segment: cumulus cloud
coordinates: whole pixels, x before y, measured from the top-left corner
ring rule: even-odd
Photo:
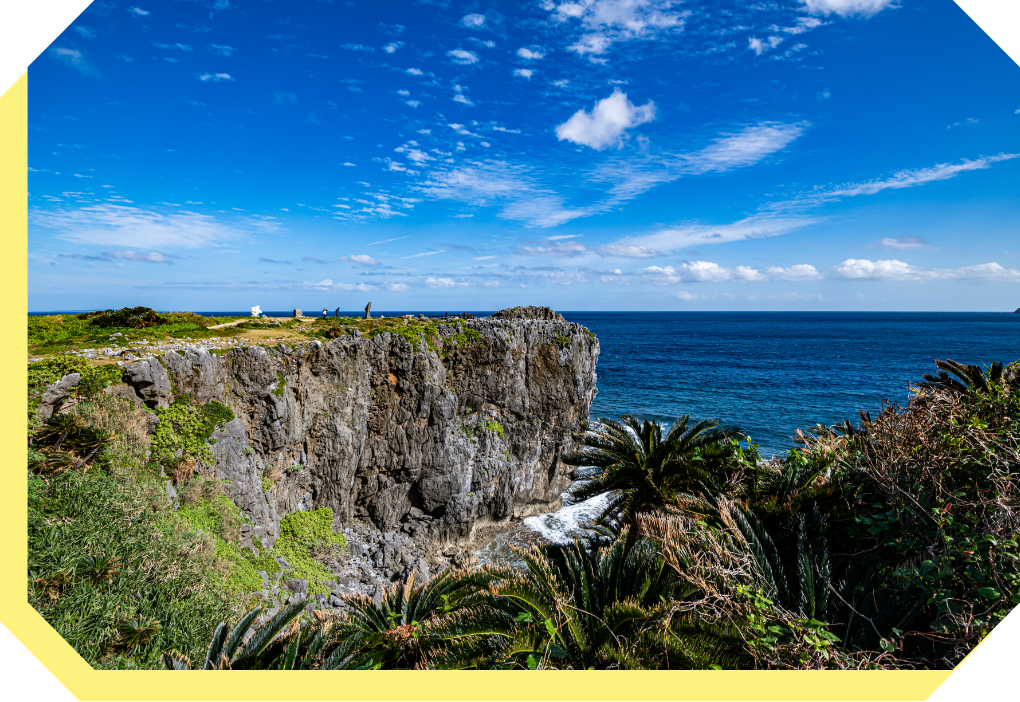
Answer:
[[[344,261],[348,261],[371,266],[376,266],[381,265],[381,262],[367,255],[352,255],[348,256],[340,256],[338,260]]]
[[[89,26],[84,25],[74,26],[75,31],[84,37],[90,39],[95,37],[99,34],[95,29]]]
[[[395,52],[399,49],[405,45],[403,41],[394,41],[396,42],[391,42],[383,46],[384,52],[391,54]]]
[[[770,280],[781,281],[805,281],[820,280],[823,276],[814,266],[807,264],[798,264],[786,268],[775,266],[770,267],[766,270],[766,274]]]
[[[461,22],[462,26],[468,28],[475,29],[484,27],[486,23],[486,19],[484,15],[476,13],[471,13],[462,17]]]
[[[601,150],[609,146],[622,147],[628,129],[655,119],[656,109],[654,103],[650,101],[639,107],[630,102],[625,93],[617,89],[610,96],[598,102],[590,114],[584,109],[578,110],[570,119],[556,127],[557,138]]]
[[[874,261],[863,259],[847,259],[833,268],[832,275],[836,278],[851,280],[931,281],[947,280],[1020,282],[1020,270],[1006,268],[995,262],[950,269],[922,268],[895,259]]]
[[[894,0],[800,0],[810,13],[827,15],[836,14],[842,17],[857,16],[870,17],[889,7],[895,7]]]
[[[517,50],[516,55],[521,58],[527,60],[539,60],[545,57],[542,51],[530,49],[525,47],[522,47]]]
[[[205,82],[235,81],[234,79],[230,74],[224,73],[203,73],[195,75],[196,79]]]
[[[470,65],[478,62],[479,58],[477,54],[471,51],[458,48],[453,50],[447,51],[446,54],[455,63],[459,65]]]
[[[525,78],[530,80],[533,75],[533,71],[530,69],[517,68],[512,71],[513,76]]]
[[[33,211],[31,221],[35,225],[57,230],[58,238],[79,243],[103,246],[123,246],[143,248],[202,248],[245,237],[242,229],[221,222],[211,216],[188,211],[179,211],[166,215],[137,207],[117,204],[101,204],[68,211]]]
[[[226,56],[233,56],[237,51],[237,49],[233,47],[225,45],[210,44],[208,48],[209,51],[217,55]]]
[[[403,283],[384,283],[384,287],[388,290],[392,292],[406,292],[410,289],[409,286]]]
[[[757,269],[747,266],[725,267],[713,262],[703,261],[683,262],[677,266],[651,266],[637,271],[645,280],[654,284],[738,282],[803,281],[820,280],[823,276],[810,264],[800,264],[785,268],[772,266],[763,273]]]

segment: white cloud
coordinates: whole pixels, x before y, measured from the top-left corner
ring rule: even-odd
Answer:
[[[317,282],[304,281],[303,286],[307,289],[311,289],[325,291],[368,291],[377,290],[376,286],[370,285],[363,283],[356,284],[344,283],[334,283],[330,278]]]
[[[474,104],[468,97],[462,94],[458,93],[453,97],[453,101],[470,106],[473,106]]]
[[[820,280],[823,276],[814,266],[807,264],[798,264],[786,268],[775,266],[770,267],[766,270],[766,274],[771,280],[782,281],[801,281]]]
[[[629,101],[626,94],[617,89],[610,96],[598,102],[590,114],[583,109],[577,111],[570,119],[556,127],[556,134],[559,140],[566,140],[600,150],[609,146],[622,147],[626,130],[654,119],[655,115],[655,104],[651,101],[641,106],[636,106]]]
[[[89,26],[81,25],[74,27],[75,31],[85,38],[94,38],[99,34],[96,30]]]
[[[208,48],[210,52],[218,55],[227,56],[231,56],[238,51],[236,48],[225,45],[210,44]]]
[[[681,3],[671,0],[582,0],[578,2],[549,3],[545,8],[554,12],[553,19],[559,23],[578,19],[585,32],[569,49],[580,54],[600,54],[606,51],[612,43],[637,39],[654,39],[665,33],[683,30],[685,13],[672,10]]]
[[[344,261],[348,261],[362,264],[364,265],[375,266],[382,265],[379,261],[367,255],[352,255],[350,256],[340,256],[338,260]]]
[[[423,284],[430,288],[440,288],[463,287],[467,286],[468,282],[458,282],[448,277],[428,277]]]
[[[404,102],[409,106],[413,108],[417,108],[421,103],[421,101],[417,100],[408,100]]]
[[[751,282],[790,281],[795,282],[819,280],[824,276],[809,264],[800,264],[785,268],[772,266],[763,273],[757,269],[747,266],[725,267],[713,262],[703,261],[683,262],[678,267],[668,266],[651,266],[637,271],[645,280],[655,284],[734,282]]]
[[[501,287],[500,282],[498,281],[489,281],[484,283],[484,287],[488,287],[495,288]]]
[[[702,298],[700,295],[692,293],[685,291],[679,291],[674,294],[678,298],[685,301],[695,301]]]
[[[931,248],[927,241],[921,237],[913,236],[906,236],[898,238],[885,238],[881,239],[881,243],[884,247],[900,250],[911,250],[927,248]]]
[[[515,253],[531,256],[574,257],[583,255],[589,252],[589,248],[580,242],[568,241],[563,242],[553,242],[545,246],[519,246],[515,248]]]
[[[624,246],[611,244],[598,246],[595,250],[602,256],[613,257],[638,258],[653,258],[661,255],[660,253],[652,249],[642,246],[634,246],[636,245]]]
[[[233,81],[234,79],[230,74],[224,73],[217,73],[213,74],[209,73],[204,73],[202,74],[195,74],[196,79],[205,82]]]
[[[30,221],[35,225],[58,230],[58,238],[79,243],[104,246],[125,246],[141,248],[201,248],[244,237],[244,232],[236,227],[222,223],[212,216],[186,211],[181,211],[166,215],[132,206],[112,204],[101,204],[70,211],[57,211],[53,212],[33,211]]]
[[[479,58],[474,52],[458,48],[453,50],[447,51],[446,55],[452,59],[454,63],[461,65],[470,65],[478,62]]]
[[[412,255],[403,257],[404,259],[408,259],[421,257],[441,254],[445,252],[441,250],[439,251],[435,251],[421,252],[417,254]]]
[[[781,150],[804,133],[808,125],[804,122],[794,123],[763,122],[753,126],[747,127],[735,134],[725,134],[704,149],[677,157],[675,167],[686,174],[700,174],[712,172],[721,172],[754,164],[771,154]]]
[[[405,70],[406,73],[412,75],[419,76],[423,75],[423,73],[420,69],[416,68],[409,68]]]
[[[888,260],[872,261],[864,259],[847,259],[833,268],[832,275],[837,278],[852,280],[882,280],[915,281],[954,280],[1020,282],[1020,270],[1005,268],[997,263],[987,263],[952,269],[921,268],[898,260]]]
[[[396,42],[391,42],[383,46],[383,51],[389,54],[392,54],[405,45],[403,41],[394,41]]]
[[[85,75],[94,76],[99,76],[98,71],[85,59],[80,51],[61,47],[57,47],[50,50],[52,54],[67,65],[76,69]]]
[[[512,71],[512,75],[516,77],[520,77],[525,78],[530,80],[533,75],[533,71],[530,69],[523,69],[519,68]]]
[[[138,7],[131,7],[126,9],[129,13],[137,17],[144,17],[152,14],[148,11]]]
[[[408,285],[401,283],[385,283],[384,285],[387,290],[394,292],[406,292],[410,289]]]
[[[465,27],[475,29],[485,26],[486,20],[484,15],[476,13],[471,13],[462,17],[461,24]]]
[[[68,256],[72,258],[83,258],[91,260],[142,262],[173,265],[173,261],[169,259],[180,258],[177,256],[155,252],[117,251],[113,251],[95,256],[83,256],[76,254]]]
[[[539,60],[544,58],[544,53],[538,50],[534,50],[524,47],[522,47],[517,50],[516,55],[521,58],[527,60]]]
[[[721,243],[780,235],[818,221],[818,219],[806,216],[754,215],[732,223],[720,225],[708,225],[696,224],[671,227],[648,235],[628,238],[614,243],[626,246],[641,246],[660,251],[670,251],[694,245]]]
[[[894,0],[800,0],[811,14],[836,14],[842,17],[857,15],[865,17],[870,17],[889,7],[895,7]]]

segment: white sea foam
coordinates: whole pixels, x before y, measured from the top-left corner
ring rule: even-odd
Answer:
[[[524,526],[540,534],[549,541],[560,544],[568,544],[575,538],[583,534],[581,526],[594,520],[605,508],[608,502],[609,496],[604,494],[576,504],[568,504],[564,496],[564,506],[556,512],[543,514],[535,517],[529,517],[523,521]]]

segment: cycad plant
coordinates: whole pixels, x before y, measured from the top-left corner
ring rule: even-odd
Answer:
[[[576,503],[604,494],[611,495],[602,517],[619,515],[620,526],[635,527],[638,513],[658,509],[683,494],[714,494],[723,490],[725,485],[724,463],[740,448],[731,438],[736,432],[720,427],[719,420],[709,419],[690,425],[689,415],[681,416],[664,435],[663,426],[656,420],[643,421],[625,414],[618,420],[606,418],[587,424],[584,430],[572,436],[579,447],[563,457],[566,464],[594,468],[593,474],[570,487],[569,494]],[[631,527],[625,550],[632,548],[638,533]]]

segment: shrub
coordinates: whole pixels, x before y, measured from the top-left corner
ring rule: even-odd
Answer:
[[[273,550],[285,558],[293,567],[296,573],[293,577],[307,578],[309,587],[309,594],[329,594],[329,588],[324,584],[335,577],[315,558],[324,552],[336,554],[347,545],[343,535],[333,531],[334,512],[329,508],[321,508],[316,510],[292,513],[280,521],[280,533]]]
[[[207,441],[216,427],[235,418],[231,409],[215,400],[205,405],[196,406],[189,403],[190,396],[184,395],[167,408],[157,408],[155,411],[160,420],[152,439],[152,454],[157,460],[168,461],[174,458],[177,451],[182,451],[180,458],[207,463],[212,462],[212,452]]]

